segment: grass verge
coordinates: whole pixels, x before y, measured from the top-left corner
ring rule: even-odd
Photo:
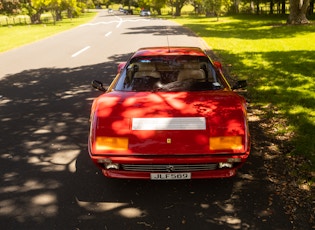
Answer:
[[[66,18],[61,21],[59,21],[54,25],[52,22],[44,24],[17,25],[11,26],[0,26],[0,52],[4,52],[11,49],[39,40],[52,35],[72,28],[89,21],[96,15],[96,12],[86,12],[88,13],[81,14],[79,18],[75,18],[71,19]]]
[[[261,108],[265,111],[264,118],[273,122],[269,134],[274,136],[280,142],[285,154],[302,156],[306,163],[302,167],[312,175],[314,181],[315,165],[315,69],[315,25],[295,26],[286,25],[286,16],[244,16],[222,17],[218,22],[216,18],[194,17],[184,17],[173,19],[177,22],[191,29],[203,39],[223,61],[224,66],[228,66],[231,76],[240,79],[247,79],[249,84],[248,94],[252,104]]]

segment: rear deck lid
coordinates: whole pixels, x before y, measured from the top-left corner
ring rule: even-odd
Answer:
[[[211,153],[209,146],[209,140],[210,136],[214,137],[231,136],[245,136],[245,131],[246,121],[244,117],[243,99],[237,95],[231,92],[213,91],[209,92],[167,92],[151,93],[147,92],[137,93],[121,93],[117,92],[106,94],[98,99],[96,112],[97,122],[95,122],[95,136],[118,137],[125,137],[128,141],[128,152],[140,154],[200,154]]]

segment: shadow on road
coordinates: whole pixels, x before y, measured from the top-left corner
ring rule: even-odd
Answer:
[[[36,69],[24,71],[7,77],[0,81],[0,106],[1,134],[0,145],[1,182],[0,189],[0,223],[2,229],[271,229],[290,229],[290,222],[284,213],[280,202],[267,179],[262,157],[255,146],[247,164],[241,169],[236,177],[229,179],[163,182],[131,180],[111,180],[103,177],[100,172],[89,159],[87,151],[87,143],[89,111],[92,99],[101,93],[91,89],[90,82],[93,78],[101,80],[108,85],[114,76],[118,62],[127,59],[129,55],[113,57],[111,62],[71,69]]]

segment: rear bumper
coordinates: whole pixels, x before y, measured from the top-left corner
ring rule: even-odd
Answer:
[[[112,178],[133,179],[150,179],[151,173],[171,173],[186,172],[191,173],[191,179],[223,178],[226,178],[234,176],[239,168],[247,161],[248,153],[240,155],[219,155],[211,156],[213,155],[203,156],[184,156],[155,157],[149,156],[145,157],[141,156],[100,156],[90,155],[93,162],[101,169],[104,176]],[[160,170],[155,167],[160,165],[169,166],[176,169],[178,165],[184,165],[184,170],[182,166],[180,171],[167,171],[167,169]],[[200,165],[207,165],[208,163],[212,169],[204,168],[199,171]],[[145,166],[143,171],[141,165],[150,167],[151,165],[154,170],[150,171]],[[230,164],[231,167],[220,167],[220,163],[226,165]],[[126,169],[125,165],[128,165],[133,170],[124,170]],[[110,167],[106,167],[109,165],[114,165],[118,168]],[[131,166],[135,165],[136,169]],[[187,165],[187,169],[185,169],[185,165]]]
[[[197,172],[191,172],[191,179],[201,179],[222,178],[226,178],[235,176],[237,171],[235,167],[231,169],[223,169],[207,171]],[[103,168],[102,172],[104,176],[111,178],[132,179],[143,179],[150,180],[150,172],[135,172],[116,170],[104,170]]]

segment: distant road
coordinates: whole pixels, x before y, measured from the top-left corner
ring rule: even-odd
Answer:
[[[0,74],[0,78],[7,75],[29,69],[44,68],[74,67],[102,63],[118,55],[124,55],[133,52],[139,48],[145,46],[185,45],[194,46],[205,48],[205,44],[198,38],[191,34],[187,34],[187,30],[183,30],[180,26],[170,21],[136,16],[130,16],[118,13],[114,14],[108,14],[106,10],[102,10],[99,14],[93,21],[70,30],[47,38],[37,42],[0,54],[0,61],[1,65]]]

